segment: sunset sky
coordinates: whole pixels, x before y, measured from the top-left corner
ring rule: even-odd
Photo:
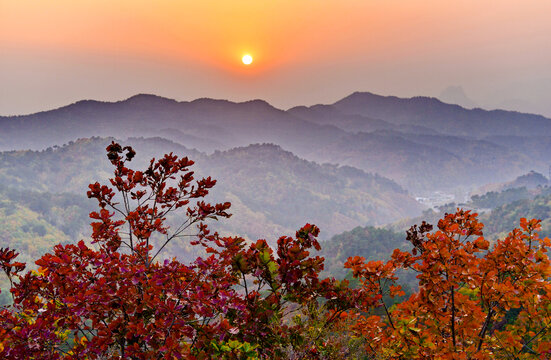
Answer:
[[[300,104],[331,103],[355,91],[369,91],[386,95],[408,96],[423,95],[437,96],[450,85],[462,86],[469,97],[483,107],[506,107],[551,114],[551,1],[547,0],[264,0],[77,0],[0,0],[0,115],[21,114],[59,107],[81,99],[120,100],[138,93],[152,93],[180,100],[190,100],[200,97],[224,98],[232,100],[265,99],[277,107],[286,108]],[[243,64],[241,59],[246,52],[255,59],[249,67]]]

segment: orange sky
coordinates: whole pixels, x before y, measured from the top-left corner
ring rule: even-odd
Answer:
[[[490,106],[509,97],[516,97],[534,103],[551,101],[542,97],[543,89],[551,88],[551,20],[551,0],[466,0],[456,1],[434,0],[204,0],[198,1],[176,0],[0,0],[0,114],[26,113],[56,107],[84,98],[118,100],[140,92],[154,93],[182,100],[205,96],[237,100],[263,98],[280,107],[334,101],[356,90],[399,95],[436,95],[448,85],[460,85],[481,104]],[[244,53],[250,53],[256,60],[247,68],[239,61]]]

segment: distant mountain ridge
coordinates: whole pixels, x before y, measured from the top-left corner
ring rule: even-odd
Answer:
[[[0,150],[22,149],[26,148],[39,149],[58,144],[62,144],[80,137],[103,136],[127,137],[132,136],[155,136],[163,129],[172,128],[201,139],[212,139],[223,146],[220,150],[252,143],[274,142],[295,151],[313,145],[313,140],[304,139],[299,134],[309,132],[311,137],[318,139],[327,139],[343,131],[336,127],[326,126],[317,126],[288,114],[284,111],[275,108],[262,100],[256,100],[238,103],[225,100],[199,99],[188,102],[179,102],[153,95],[140,94],[120,102],[110,102],[82,101],[57,109],[30,115],[11,117],[0,117],[0,125],[4,130],[0,136]],[[198,150],[213,151],[215,147],[206,146]]]
[[[141,126],[148,130],[152,122],[163,123],[163,128],[193,125],[199,126],[197,119],[213,124],[222,120],[231,121],[233,126],[248,125],[253,121],[264,126],[272,121],[283,122],[290,122],[301,125],[325,125],[333,130],[338,129],[340,124],[347,131],[396,130],[395,125],[403,125],[453,135],[468,136],[541,135],[543,131],[551,130],[551,119],[538,115],[501,110],[465,109],[458,105],[446,104],[435,98],[425,97],[401,98],[393,96],[382,96],[367,92],[356,92],[330,105],[297,106],[286,111],[275,108],[265,101],[259,99],[242,102],[202,98],[191,101],[178,101],[160,96],[148,94],[139,94],[122,101],[110,102],[90,100],[84,100],[59,108],[28,115],[10,116],[0,116],[0,123],[5,131],[0,139],[6,142],[5,135],[13,131],[32,130],[33,126],[45,130],[63,126],[79,125],[80,132],[91,130],[101,131],[106,126],[112,127],[111,131],[123,130],[132,131],[126,127],[130,119],[134,126]],[[477,122],[482,122],[473,128],[462,128]],[[367,124],[371,126],[367,129],[361,129]],[[87,123],[83,120],[94,120]]]
[[[534,146],[528,139],[551,132],[551,120],[541,116],[500,110],[465,109],[457,105],[446,104],[437,99],[425,97],[403,98],[356,92],[332,104],[294,107],[286,111],[276,108],[262,100],[253,100],[239,103],[205,98],[182,102],[154,95],[140,94],[119,102],[81,101],[58,109],[22,116],[0,117],[0,150],[23,149],[41,149],[92,136],[124,138],[133,137],[162,137],[204,152],[210,152],[248,145],[254,143],[275,143],[303,158],[321,163],[335,163],[357,167],[395,180],[410,191],[419,192],[463,186],[480,186],[489,182],[507,181],[531,169],[542,171],[546,168],[551,147],[545,138],[543,148]],[[505,139],[515,137],[518,141],[512,144]]]
[[[435,98],[425,97],[400,98],[393,96],[382,96],[367,92],[356,92],[332,105],[346,114],[356,114],[388,121],[397,124],[417,125],[437,129],[444,133],[465,136],[472,136],[477,138],[492,135],[539,135],[544,131],[551,132],[551,120],[540,115],[528,114],[511,111],[499,110],[485,110],[478,108],[470,110],[457,105],[447,104]]]

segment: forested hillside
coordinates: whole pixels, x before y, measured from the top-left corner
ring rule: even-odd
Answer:
[[[529,198],[515,201],[507,204],[502,205],[494,209],[489,213],[481,217],[486,226],[486,232],[495,236],[501,236],[511,229],[511,224],[515,224],[517,218],[521,217],[541,219],[541,223],[542,229],[539,234],[543,237],[551,237],[551,188],[545,188],[541,193],[533,198]]]
[[[364,256],[368,261],[385,259],[389,259],[394,249],[399,248],[403,250],[409,250],[412,246],[406,239],[405,232],[395,232],[391,230],[369,226],[370,227],[357,227],[353,229],[334,236],[329,240],[321,243],[322,249],[320,254],[325,257],[325,273],[335,276],[339,278],[343,278],[348,274],[348,270],[343,267],[349,257],[358,256]]]
[[[171,152],[187,156],[195,161],[197,176],[212,176],[218,180],[218,185],[212,196],[219,201],[230,201],[234,204],[232,220],[221,225],[219,230],[252,238],[265,237],[274,242],[279,233],[289,231],[308,222],[324,224],[322,236],[327,239],[334,234],[360,225],[381,224],[420,213],[421,207],[405,190],[391,180],[353,168],[326,164],[322,165],[303,160],[275,145],[253,145],[208,155],[190,150],[179,144],[160,138],[131,138],[125,143],[133,145],[141,156],[135,163],[142,168],[148,165],[145,159]],[[92,138],[79,140],[60,147],[51,148],[41,151],[21,151],[0,153],[0,183],[23,194],[29,190],[56,194],[63,192],[83,196],[87,190],[88,184],[96,180],[107,179],[109,163],[102,152],[112,139]],[[85,214],[86,207],[80,202],[74,205],[68,202],[68,206],[76,206],[81,214]],[[34,198],[41,198],[35,193]]]
[[[420,213],[421,207],[398,185],[389,179],[354,168],[327,164],[321,165],[301,159],[275,145],[253,145],[248,147],[238,148],[225,152],[218,152],[208,157],[203,165],[198,164],[204,173],[211,174],[219,180],[219,187],[214,194],[217,199],[227,198],[233,200],[235,214],[230,223],[232,233],[241,234],[246,228],[251,238],[270,236],[274,238],[282,231],[291,231],[307,222],[324,225],[321,236],[326,239],[336,233],[344,231],[360,224],[382,224],[391,219],[398,219],[406,213]],[[269,225],[269,221],[279,226],[279,229]]]
[[[451,203],[432,209],[425,210],[421,216],[401,220],[385,227],[394,231],[402,232],[407,230],[411,225],[426,221],[434,225],[446,213],[453,213],[459,208],[471,209],[472,211],[480,213],[480,219],[485,225],[483,232],[488,238],[493,239],[505,236],[507,232],[516,225],[521,217],[541,219],[541,225],[540,236],[551,236],[551,187],[546,186],[533,187],[529,190],[525,186],[509,188],[501,191],[491,191],[481,195],[473,195],[470,201],[462,204]],[[534,174],[530,173],[520,177],[518,182],[512,183],[524,184],[524,180],[533,178]]]
[[[330,162],[349,165],[387,176],[415,192],[428,193],[442,189],[451,189],[462,186],[466,187],[476,184],[484,184],[508,179],[513,174],[520,174],[529,170],[530,161],[522,154],[486,141],[447,135],[424,135],[404,133],[395,131],[375,131],[370,133],[361,132],[345,136],[316,150],[311,156],[319,161],[323,159]]]

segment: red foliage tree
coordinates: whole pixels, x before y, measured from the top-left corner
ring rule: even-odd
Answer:
[[[15,261],[17,254],[8,248],[0,250],[0,265],[12,282],[13,305],[0,310],[0,357],[7,359],[118,358],[127,359],[285,358],[290,352],[306,356],[301,326],[289,321],[289,314],[311,307],[324,308],[320,320],[324,328],[336,323],[344,311],[354,307],[360,294],[347,288],[347,283],[329,279],[320,280],[317,275],[323,267],[323,258],[310,256],[309,248],[320,249],[316,237],[320,229],[309,224],[298,231],[295,238],[282,236],[278,241],[277,258],[264,239],[249,245],[243,238],[222,237],[206,228],[204,220],[229,217],[229,203],[211,205],[201,200],[217,182],[209,177],[196,181],[189,168],[194,161],[169,154],[158,160],[153,159],[146,171],[134,171],[126,166],[135,155],[134,149],[113,142],[107,149],[107,156],[115,168],[111,186],[91,184],[88,196],[98,201],[99,211],[91,213],[93,233],[91,244],[80,240],[77,244],[59,245],[37,261],[38,271],[24,272],[24,265]],[[196,226],[198,230],[191,243],[203,248],[206,255],[189,264],[174,259],[160,260],[161,251],[172,241],[183,238]],[[168,228],[166,221],[167,215],[179,209],[185,210],[185,220],[176,228]],[[318,347],[328,341],[319,335],[307,344],[309,358],[321,356]]]

